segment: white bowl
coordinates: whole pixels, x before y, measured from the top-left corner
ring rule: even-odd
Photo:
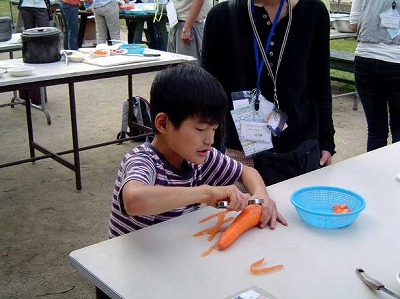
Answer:
[[[96,48],[79,48],[78,51],[84,53],[89,54],[96,50]]]
[[[8,72],[10,75],[18,77],[31,75],[34,69],[35,69],[34,67],[26,66],[18,66],[20,67],[15,67],[8,69]]]
[[[68,60],[72,62],[82,62],[87,54],[81,53],[83,52],[75,51],[68,51]]]
[[[0,61],[0,68],[6,70],[6,72],[9,68],[20,67],[18,66],[23,66],[23,64],[21,63],[16,62],[12,62]]]
[[[4,73],[8,72],[4,69],[0,68],[0,78],[3,77]]]

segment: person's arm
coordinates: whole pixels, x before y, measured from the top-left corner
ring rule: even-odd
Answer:
[[[241,176],[239,180],[243,185],[247,189],[251,195],[251,198],[260,198],[264,199],[264,201],[260,223],[260,227],[262,228],[269,224],[270,229],[274,229],[277,221],[286,226],[288,224],[284,217],[278,212],[276,204],[269,196],[265,185],[262,178],[255,168],[243,165],[243,168]]]
[[[361,10],[363,0],[353,0],[352,2],[350,16],[350,28],[353,32],[357,32],[358,28],[358,20]]]
[[[188,43],[188,42],[193,39],[191,29],[192,31],[193,26],[197,19],[200,13],[202,7],[205,0],[193,0],[187,19],[185,21],[183,29],[181,36],[182,41]]]
[[[211,186],[205,185],[197,187],[183,187],[161,186],[151,186],[135,180],[131,180],[126,183],[122,190],[122,198],[125,210],[128,215],[140,215],[144,214],[151,215],[159,214],[183,206],[196,203],[202,203],[211,206],[216,206],[217,202],[224,200],[230,201],[229,205],[227,209],[232,210],[239,211],[245,208],[247,204],[248,195],[244,194],[234,185],[224,186]]]

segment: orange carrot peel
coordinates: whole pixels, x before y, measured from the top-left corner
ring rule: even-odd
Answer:
[[[264,263],[264,258],[261,258],[261,259],[251,264],[250,268],[250,272],[253,274],[257,275],[266,273],[274,271],[283,268],[283,264],[280,264],[268,267],[260,268],[258,268],[260,265]]]

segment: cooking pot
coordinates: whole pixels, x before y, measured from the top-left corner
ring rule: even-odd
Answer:
[[[55,62],[60,60],[60,29],[53,27],[39,27],[28,29],[23,31],[21,35],[22,45],[22,51],[23,61],[26,63],[48,63]]]
[[[12,22],[10,17],[0,17],[0,42],[7,41],[11,39],[12,37]]]

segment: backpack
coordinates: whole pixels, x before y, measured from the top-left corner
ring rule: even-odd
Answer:
[[[133,139],[136,141],[145,141],[148,134],[152,132],[152,127],[150,112],[150,105],[148,101],[144,98],[139,96],[135,96],[135,97],[128,99],[123,103],[122,110],[122,120],[121,131],[117,135],[118,140],[126,138],[126,135],[133,137],[146,134],[145,136]]]

